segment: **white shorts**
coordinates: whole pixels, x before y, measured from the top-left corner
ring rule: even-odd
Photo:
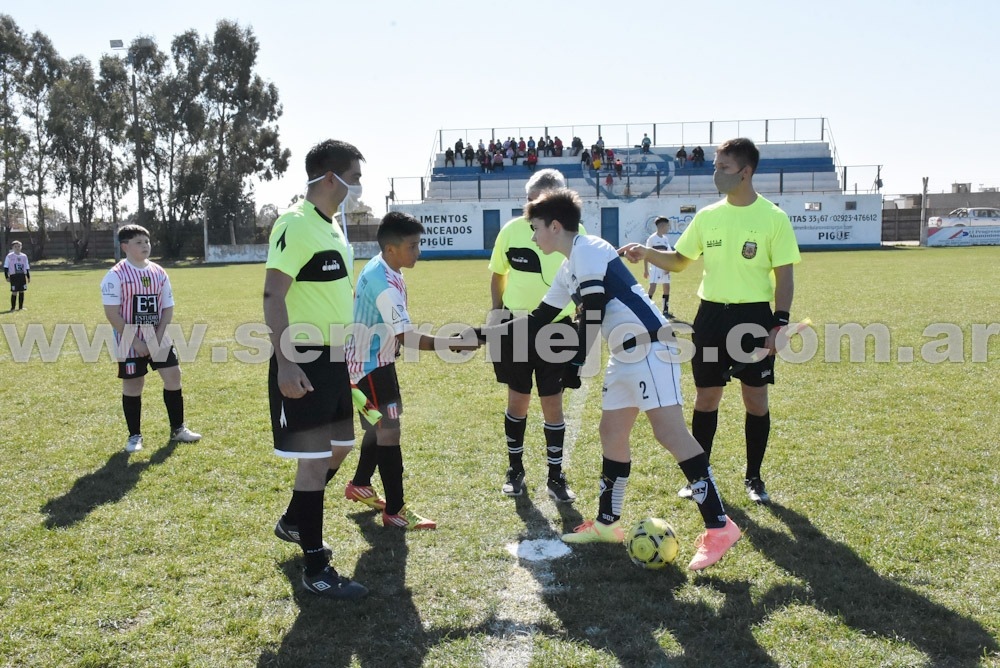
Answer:
[[[611,356],[604,377],[602,407],[605,411],[626,408],[637,408],[644,412],[661,407],[683,404],[680,383],[681,366],[676,360],[677,351],[662,343],[654,342],[645,358],[632,362],[624,362]]]
[[[649,284],[670,284],[670,272],[664,270],[658,267],[650,266],[649,269]]]

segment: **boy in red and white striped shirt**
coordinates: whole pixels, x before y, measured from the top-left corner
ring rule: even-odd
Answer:
[[[131,453],[142,449],[141,420],[141,398],[145,376],[150,366],[159,372],[164,383],[163,396],[170,423],[172,441],[194,442],[202,437],[184,425],[184,409],[179,361],[166,329],[172,318],[174,303],[169,279],[164,269],[149,259],[151,244],[148,231],[139,225],[127,225],[119,229],[119,241],[125,258],[109,270],[102,283],[102,299],[106,317],[114,328],[118,345],[118,376],[123,381],[122,400],[123,411],[130,434],[126,446],[126,451]]]

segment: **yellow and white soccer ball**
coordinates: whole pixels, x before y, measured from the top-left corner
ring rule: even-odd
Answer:
[[[678,553],[679,545],[676,534],[670,524],[661,518],[646,518],[636,523],[626,535],[624,543],[628,554],[633,563],[647,569],[659,569],[664,567],[675,559]]]

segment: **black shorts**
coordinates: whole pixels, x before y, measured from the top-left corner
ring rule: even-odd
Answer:
[[[731,343],[734,347],[731,352],[726,346],[730,331],[738,325],[755,324],[769,332],[773,323],[773,314],[768,302],[741,304],[722,304],[703,300],[694,321],[692,340],[695,346],[695,354],[692,360],[692,371],[696,387],[718,387],[727,385],[726,371],[731,371],[731,375],[748,386],[759,387],[774,383],[774,356],[767,356],[756,363],[747,363],[734,360],[731,353],[740,349],[748,355],[757,348],[763,348],[767,337],[755,337],[748,333]],[[717,360],[712,360],[713,353],[717,355]]]
[[[565,363],[554,363],[541,359],[534,345],[527,345],[528,350],[521,349],[515,350],[515,341],[520,338],[515,334],[500,338],[500,360],[493,362],[494,371],[498,383],[506,384],[511,390],[521,394],[530,394],[533,386],[533,376],[539,397],[553,396],[563,392],[561,379]],[[567,317],[554,322],[558,324],[572,325],[571,319]]]
[[[351,395],[351,387],[346,362],[331,361],[331,347],[295,346],[299,355],[319,353],[314,361],[298,363],[314,388],[299,399],[284,398],[278,386],[276,358],[272,355],[269,366],[268,389],[271,421],[275,453],[280,456],[291,458],[322,458],[332,456],[332,446],[354,446],[354,434],[352,418],[354,410]]]
[[[395,363],[379,367],[360,379],[355,385],[365,394],[368,401],[368,407],[376,409],[383,415],[378,424],[382,427],[388,429],[398,429],[400,425],[400,417],[403,411],[403,405],[396,370]],[[375,428],[372,424],[360,416],[360,424],[364,430]]]
[[[148,356],[144,357],[127,358],[124,362],[118,362],[118,378],[123,379],[131,379],[145,376],[148,372],[148,368],[155,370],[179,366],[179,362],[175,349],[172,345],[165,360],[161,362],[157,362]]]
[[[18,273],[9,275],[10,286],[11,292],[22,292],[26,290],[28,286],[27,281],[27,275]]]

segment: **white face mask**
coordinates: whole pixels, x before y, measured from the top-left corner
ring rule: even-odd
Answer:
[[[363,192],[363,188],[361,184],[353,185],[348,184],[341,179],[337,174],[333,174],[336,179],[348,189],[348,195],[359,201]],[[327,175],[324,174],[311,180],[307,181],[306,185],[311,185],[323,180]]]

